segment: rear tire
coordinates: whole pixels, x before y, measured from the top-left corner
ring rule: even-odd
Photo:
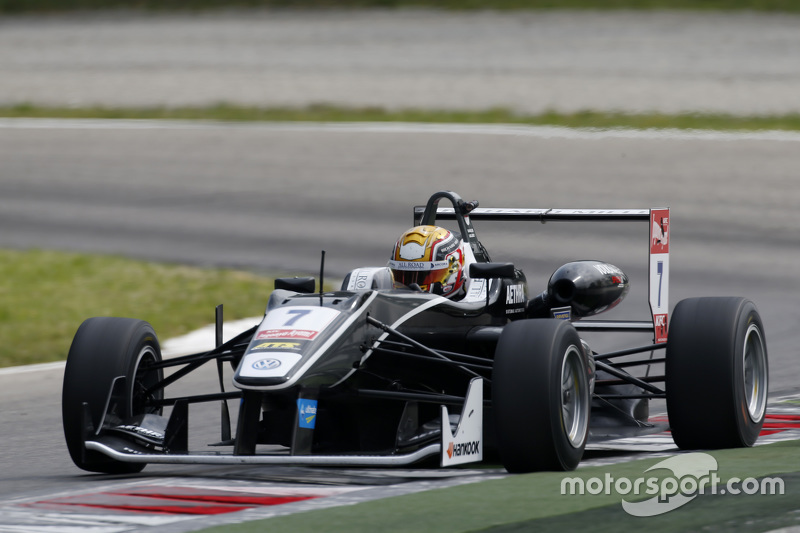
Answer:
[[[735,297],[711,298],[683,299],[675,308],[669,332],[665,365],[666,377],[667,409],[673,438],[680,449],[715,449],[753,446],[764,423],[768,390],[768,359],[763,325],[756,306],[749,300]]]
[[[562,471],[575,469],[582,458],[588,434],[590,408],[589,373],[581,341],[573,326],[565,320],[518,320],[506,326],[499,340],[495,354],[492,378],[492,404],[496,422],[497,443],[503,465],[509,472],[518,473],[549,470]]]
[[[92,425],[96,428],[103,418],[106,401],[114,379],[120,376],[126,376],[126,387],[118,415],[121,420],[138,414],[151,413],[160,414],[160,408],[147,408],[144,390],[163,379],[163,370],[142,370],[144,364],[161,362],[160,346],[153,329],[147,322],[133,319],[110,317],[88,318],[79,328],[74,338],[67,358],[62,391],[62,418],[66,442],[72,460],[78,467],[87,471],[118,474],[139,472],[145,467],[145,463],[126,463],[113,460],[102,454],[84,449],[83,404],[88,404]],[[161,398],[164,391],[158,391],[152,398]]]

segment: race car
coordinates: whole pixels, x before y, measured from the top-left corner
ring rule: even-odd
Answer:
[[[78,328],[68,355],[63,384],[62,409],[64,433],[71,458],[78,467],[92,472],[129,473],[141,471],[148,463],[203,464],[389,466],[432,463],[445,467],[484,460],[499,461],[510,473],[575,469],[588,441],[663,431],[666,425],[649,420],[649,401],[666,399],[669,429],[680,449],[702,449],[753,446],[763,425],[768,392],[768,359],[763,324],[755,304],[744,298],[701,297],[684,300],[669,311],[669,208],[608,210],[482,208],[450,191],[440,191],[413,210],[415,230],[397,244],[388,265],[353,269],[335,292],[323,290],[324,256],[319,280],[309,277],[277,279],[260,324],[222,343],[222,310],[217,308],[217,346],[206,352],[163,360],[157,335],[146,321],[114,317],[90,317]],[[564,220],[645,222],[649,232],[649,314],[641,320],[596,320],[595,316],[618,306],[629,292],[630,280],[620,268],[600,260],[572,261],[555,270],[543,291],[529,294],[525,274],[509,262],[492,262],[472,223],[483,220],[550,222]],[[206,449],[189,449],[188,427],[190,406],[206,402],[221,402],[220,434],[209,435]],[[209,362],[216,363],[220,389],[186,396],[172,393],[176,383]],[[600,334],[622,339],[644,334],[653,340],[603,354],[593,351],[585,337]],[[428,257],[420,240],[437,234],[437,257]],[[233,390],[226,390],[223,374],[231,365]],[[438,232],[442,222],[454,223],[458,230]],[[434,282],[430,273],[440,268],[446,277]],[[231,424],[229,402],[237,409],[236,424]],[[456,251],[463,273],[452,268]]]

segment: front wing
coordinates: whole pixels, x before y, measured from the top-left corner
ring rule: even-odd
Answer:
[[[451,428],[451,419],[445,406],[441,406],[441,442],[429,444],[409,453],[313,455],[291,455],[286,448],[276,446],[253,455],[217,452],[197,452],[188,450],[188,436],[186,428],[187,404],[177,404],[164,428],[134,428],[141,437],[134,441],[104,429],[104,420],[96,431],[93,427],[87,405],[84,409],[85,450],[99,453],[119,462],[152,464],[275,465],[363,466],[403,466],[413,464],[438,455],[442,466],[482,461],[483,439],[483,378],[473,378],[470,383],[462,410],[466,416],[461,416],[454,433]],[[127,434],[133,434],[128,427]]]

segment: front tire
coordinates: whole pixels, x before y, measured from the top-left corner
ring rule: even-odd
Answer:
[[[768,357],[762,320],[755,305],[749,300],[734,297],[712,298],[707,297],[686,299],[678,303],[674,311],[668,339],[665,368],[668,415],[674,441],[682,449],[715,449],[753,446],[764,423],[768,390]]]
[[[497,345],[492,376],[492,404],[495,415],[498,446],[503,464],[509,472],[516,473],[551,470],[563,471],[576,469],[582,457],[588,435],[590,407],[589,372],[581,341],[573,326],[567,321],[543,319],[515,321],[505,327]]]
[[[74,338],[67,358],[62,391],[62,418],[66,443],[73,462],[80,468],[86,471],[117,474],[139,472],[145,467],[145,463],[126,463],[113,460],[102,454],[84,449],[83,404],[88,404],[92,425],[96,428],[105,414],[106,401],[114,379],[124,375],[127,383],[116,414],[122,420],[140,414],[151,413],[160,414],[160,409],[147,406],[149,400],[161,398],[163,391],[159,391],[150,397],[146,397],[144,391],[164,378],[162,370],[147,370],[147,365],[161,361],[160,345],[153,329],[146,321],[112,317],[96,317],[87,319],[79,328]]]

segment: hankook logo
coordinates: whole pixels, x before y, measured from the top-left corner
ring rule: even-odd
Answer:
[[[451,442],[448,448],[447,453],[450,458],[457,457],[464,455],[474,455],[480,453],[480,441],[471,441],[473,442],[468,442],[456,444]]]
[[[269,358],[267,359],[262,359],[257,361],[252,364],[252,367],[257,370],[268,370],[277,368],[281,365],[281,361],[275,359]]]

